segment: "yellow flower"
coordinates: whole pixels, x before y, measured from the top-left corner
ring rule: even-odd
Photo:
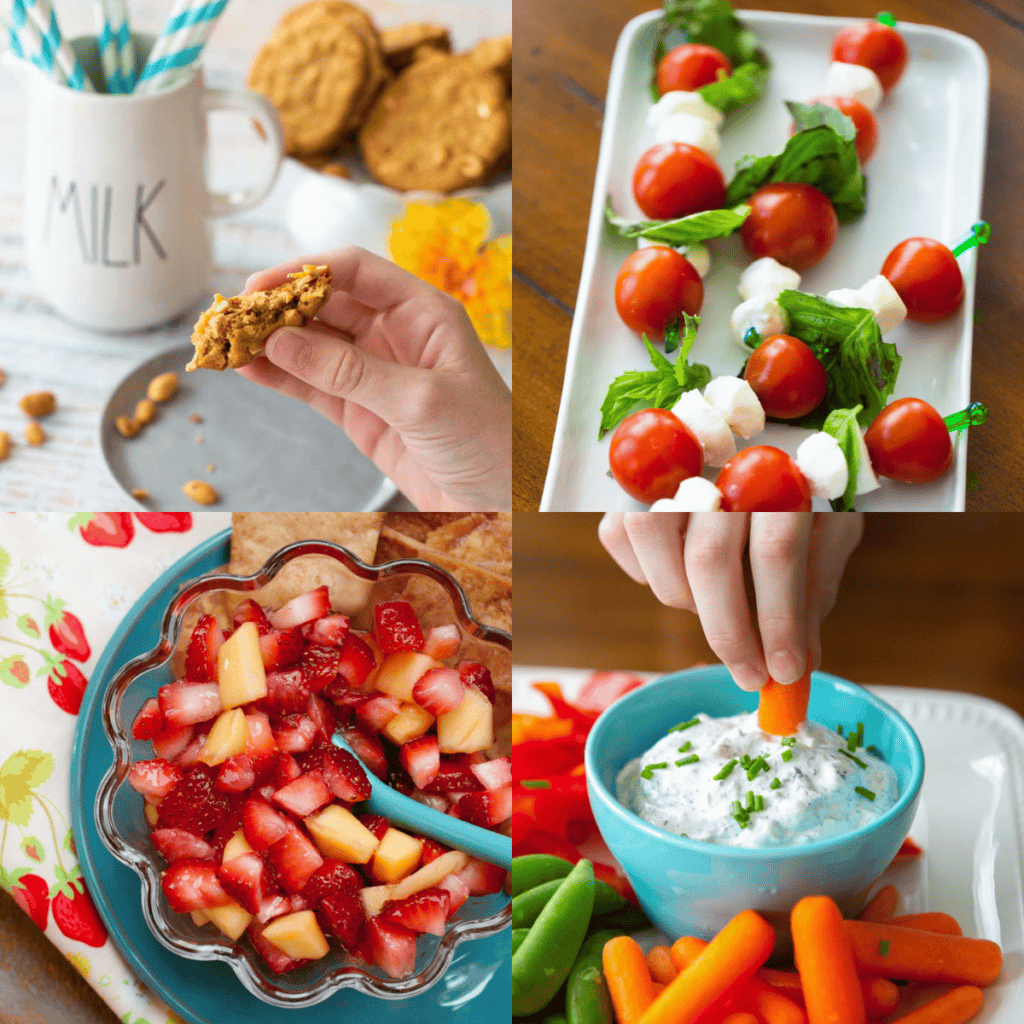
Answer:
[[[83,955],[71,953],[66,955],[69,961],[78,971],[84,978],[88,979],[91,969],[91,964]]]

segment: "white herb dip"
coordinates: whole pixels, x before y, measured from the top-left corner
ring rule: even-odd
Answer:
[[[776,737],[760,730],[756,712],[716,719],[700,713],[692,724],[668,733],[641,757],[627,764],[617,778],[617,795],[622,804],[656,826],[690,839],[730,846],[771,847],[798,845],[848,833],[884,815],[897,801],[899,792],[895,770],[859,745],[851,752],[848,739],[817,724],[805,721],[793,737]],[[757,762],[760,756],[768,764],[749,779],[744,758]],[[763,804],[763,809],[747,811],[748,806]],[[725,778],[716,779],[735,761]],[[697,755],[699,760],[677,765]],[[737,819],[736,801],[742,808]]]

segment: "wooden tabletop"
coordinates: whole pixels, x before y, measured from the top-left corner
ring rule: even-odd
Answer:
[[[583,15],[577,0],[515,0],[514,122],[516,161],[514,176],[514,325],[516,364],[513,509],[521,512],[539,507],[557,417],[570,330],[584,250],[602,124],[603,104],[615,42],[624,25],[635,15],[656,8],[654,0],[590,0]],[[1019,199],[1024,183],[1020,159],[1024,89],[1024,9],[1018,0],[895,0],[887,6],[898,19],[941,26],[974,38],[989,56],[991,96],[983,217],[993,226],[993,240],[979,254],[971,397],[988,405],[992,414],[987,427],[971,432],[967,468],[978,486],[967,496],[967,510],[1024,510],[1024,434],[1016,426],[1024,417],[1024,393],[1017,385],[1024,356],[1024,341],[1019,328],[1024,288],[1024,216]],[[824,15],[874,17],[881,5],[875,0],[761,0],[750,7]]]

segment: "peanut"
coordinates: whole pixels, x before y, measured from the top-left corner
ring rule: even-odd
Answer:
[[[135,408],[134,415],[134,419],[138,424],[143,425],[148,424],[154,420],[157,414],[157,407],[154,401],[148,398],[139,401]]]
[[[179,379],[176,373],[167,372],[152,379],[148,385],[147,392],[149,399],[155,402],[166,402],[175,394],[179,386]]]
[[[30,445],[37,446],[43,444],[47,437],[43,429],[37,422],[32,420],[25,429],[24,434],[26,440]]]
[[[219,500],[219,496],[215,489],[205,481],[197,480],[190,480],[182,487],[183,493],[193,501],[202,505],[210,505],[215,503]]]
[[[8,432],[4,431],[0,431],[0,462],[8,457],[10,449],[10,436]]]
[[[50,392],[43,391],[25,395],[19,402],[19,406],[26,415],[35,418],[44,417],[53,413],[56,407],[55,396]]]
[[[0,368],[0,385],[4,384],[6,380],[6,375],[2,368]]]
[[[149,496],[148,490],[140,488],[136,488],[131,491],[132,497],[141,502],[148,500]]]
[[[131,438],[136,436],[139,431],[139,425],[135,420],[123,415],[116,417],[115,424],[116,428],[121,435],[126,438]]]
[[[199,413],[194,413],[189,416],[189,421],[194,424],[200,424],[203,422],[203,418]]]

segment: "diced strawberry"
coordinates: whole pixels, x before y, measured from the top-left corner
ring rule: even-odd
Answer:
[[[282,715],[282,724],[277,728],[273,729],[273,737],[279,749],[284,752],[295,753],[308,750],[312,744],[317,731],[315,723],[306,715]]]
[[[331,700],[335,707],[344,712],[350,712],[367,698],[367,692],[361,688],[351,687],[339,676],[336,680],[327,686],[322,692],[322,696]]]
[[[480,664],[468,661],[461,661],[456,667],[464,683],[475,687],[486,696],[492,705],[496,702],[496,694],[490,671],[487,667]]]
[[[470,768],[474,765],[483,764],[487,759],[486,754],[482,751],[475,751],[473,752],[465,752],[451,755],[447,755],[448,762]]]
[[[261,712],[252,712],[245,715],[248,733],[244,754],[250,758],[255,772],[258,776],[267,766],[275,761],[279,753],[267,715]]]
[[[449,903],[448,891],[432,886],[404,899],[389,903],[379,915],[382,920],[401,925],[415,932],[443,935],[445,921],[448,915]]]
[[[461,818],[473,824],[488,828],[501,823],[509,818],[512,812],[512,796],[511,785],[504,788],[466,794],[458,803]]]
[[[336,678],[342,658],[342,653],[338,648],[311,644],[304,649],[299,665],[306,687],[312,694],[322,690]]]
[[[241,803],[235,794],[231,794],[231,804],[228,812],[215,829],[209,841],[214,851],[215,859],[220,861],[227,842],[237,833],[241,826]]]
[[[179,681],[161,687],[158,694],[159,706],[166,722],[175,726],[189,725],[215,718],[222,709],[219,688],[216,682],[190,683]]]
[[[179,783],[183,777],[183,772],[179,767],[162,758],[151,759],[153,760],[137,761],[133,763],[128,774],[128,781],[132,788],[152,802],[158,802],[168,795]]]
[[[302,634],[310,643],[342,648],[349,633],[350,624],[348,616],[336,613],[332,613],[302,626]]]
[[[271,780],[275,787],[275,792],[301,776],[302,771],[293,755],[284,752],[279,755],[273,771]]]
[[[266,676],[267,695],[255,702],[256,706],[270,715],[303,712],[308,704],[310,692],[300,667],[286,670],[270,672]]]
[[[152,739],[154,752],[158,757],[170,761],[174,760],[191,743],[195,733],[194,727],[189,725],[183,726],[168,725]]]
[[[312,902],[300,893],[289,896],[289,913],[297,913],[306,910],[314,909]]]
[[[310,878],[323,863],[323,859],[313,844],[299,828],[289,822],[287,833],[267,850],[267,856],[283,889],[290,894],[297,894],[302,890]]]
[[[417,791],[412,779],[408,772],[400,765],[391,765],[386,780],[388,786],[406,796],[410,796]]]
[[[275,611],[269,611],[268,616],[270,624],[277,629],[291,628],[324,616],[330,612],[330,599],[327,586],[321,586],[290,601]]]
[[[243,601],[237,606],[233,614],[233,627],[237,630],[244,622],[254,622],[260,636],[269,632],[271,628],[265,611],[262,606],[250,598]]]
[[[507,756],[471,765],[470,769],[482,785],[488,790],[494,790],[512,786],[511,759]]]
[[[302,654],[304,647],[303,639],[301,633],[298,629],[289,629],[285,630],[273,630],[259,637],[259,648],[265,671],[274,671],[293,664],[298,661]]]
[[[435,716],[447,713],[455,708],[462,702],[465,691],[465,685],[457,671],[450,668],[435,668],[427,671],[413,686],[412,695],[414,701]]]
[[[218,879],[215,866],[211,860],[178,860],[169,867],[162,877],[162,888],[172,909],[180,913],[226,905],[232,900],[222,887]]]
[[[456,792],[470,792],[479,790],[483,788],[470,768],[450,761],[442,760],[436,777],[428,786],[424,787],[427,791],[448,794]]]
[[[235,792],[247,792],[255,783],[256,776],[251,757],[243,753],[229,758],[220,765],[215,785],[220,791]]]
[[[217,654],[224,641],[224,635],[214,615],[204,614],[199,619],[191,634],[186,650],[185,663],[185,679],[195,682],[217,680]]]
[[[378,778],[386,779],[388,770],[388,763],[382,746],[375,737],[370,736],[356,727],[347,727],[341,730],[346,741],[357,756]]]
[[[214,859],[214,848],[203,839],[182,829],[173,828],[155,829],[151,834],[151,838],[158,851],[170,863],[184,859],[203,860]]]
[[[251,797],[242,805],[242,826],[245,839],[254,850],[265,850],[285,836],[289,827],[288,819],[275,810],[268,802],[258,797]]]
[[[362,722],[374,733],[380,732],[401,710],[399,703],[392,698],[382,694],[377,694],[366,698],[356,707],[355,712],[356,718]]]
[[[467,887],[471,896],[478,896],[496,893],[501,891],[505,880],[505,871],[499,867],[474,857],[470,857],[467,863],[456,875]]]
[[[301,776],[275,792],[273,799],[279,806],[299,817],[306,817],[333,800],[332,794],[321,776],[315,771]]]
[[[212,783],[216,771],[203,764],[199,764],[190,769],[174,789],[162,799],[159,809],[160,826],[180,828],[202,835],[216,828],[221,821],[231,810],[230,801],[226,795],[217,791]]]
[[[444,889],[449,895],[449,902],[448,917],[450,917],[465,903],[469,896],[469,890],[467,886],[457,874],[450,874],[438,883],[438,888]]]
[[[401,764],[408,773],[416,789],[423,789],[437,778],[440,767],[440,759],[437,734],[429,733],[402,745],[399,751],[399,757]]]
[[[355,895],[364,884],[360,874],[350,865],[335,859],[326,859],[321,867],[312,875],[303,890],[303,894],[315,905],[327,897],[346,894]]]
[[[347,751],[332,744],[328,744],[313,749],[302,756],[302,768],[306,771],[316,770],[323,777],[328,787],[337,798],[347,803],[355,803],[368,799],[371,793],[371,787],[365,772],[355,758]]]
[[[382,840],[384,835],[390,827],[389,821],[381,816],[370,813],[365,813],[359,816],[359,820],[378,840]]]
[[[175,763],[184,769],[190,768],[199,762],[205,746],[206,740],[206,733],[197,733],[193,739],[189,744],[175,759]]]
[[[432,627],[428,632],[422,652],[437,661],[443,661],[456,655],[461,644],[461,634],[458,626],[454,624]]]
[[[159,701],[155,698],[150,698],[145,702],[133,721],[131,732],[133,738],[140,740],[152,739],[165,727],[165,722],[159,707]]]
[[[325,931],[335,936],[347,950],[351,950],[357,945],[365,919],[364,909],[360,898],[355,893],[338,893],[325,898],[320,902],[317,912],[317,917]]]
[[[366,937],[368,952],[373,963],[392,978],[402,978],[414,973],[416,958],[416,933],[400,925],[382,919],[381,914],[368,919],[366,923]]]
[[[424,839],[421,853],[420,866],[426,865],[445,853],[450,851],[445,847],[431,839]]]
[[[247,933],[255,949],[264,959],[272,971],[277,974],[289,972],[305,965],[309,960],[293,960],[278,947],[263,936],[264,925],[254,921],[248,926]]]
[[[263,903],[277,894],[276,887],[271,880],[269,869],[258,853],[247,852],[224,863],[216,870],[223,889],[251,914],[258,914]]]
[[[261,924],[265,924],[274,918],[290,912],[290,900],[282,894],[278,893],[264,898],[255,917]]]
[[[330,743],[335,730],[335,716],[329,704],[320,696],[316,694],[311,694],[308,702],[306,714],[313,721],[316,731],[314,738],[314,743]]]
[[[425,792],[421,790],[415,790],[411,795],[411,798],[442,813],[447,812],[450,802],[448,797],[441,794]]]
[[[381,602],[374,606],[374,637],[383,655],[404,651],[422,652],[424,644],[423,634],[414,610],[409,602],[404,601]]]
[[[377,662],[373,649],[369,645],[362,637],[354,633],[350,633],[346,640],[341,652],[341,659],[337,669],[338,676],[350,687],[357,688],[361,687],[376,666]]]

